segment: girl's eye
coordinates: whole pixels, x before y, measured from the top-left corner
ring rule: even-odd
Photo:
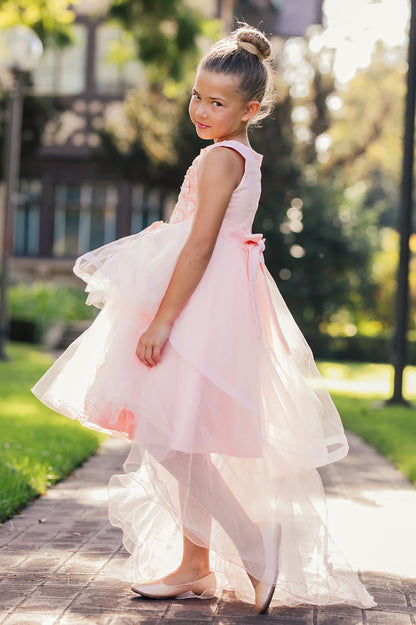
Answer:
[[[192,96],[193,99],[200,99],[198,95],[199,94],[193,93]]]
[[[220,102],[216,101],[214,101],[213,104],[215,107],[221,107],[222,105]]]

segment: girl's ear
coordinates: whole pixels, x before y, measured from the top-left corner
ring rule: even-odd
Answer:
[[[254,101],[249,101],[244,110],[242,121],[248,121],[252,118],[259,112],[260,108],[260,102],[256,100],[252,100]]]

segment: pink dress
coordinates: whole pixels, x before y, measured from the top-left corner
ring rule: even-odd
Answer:
[[[279,576],[274,599],[283,605],[346,603],[369,608],[375,603],[328,537],[325,522],[325,497],[317,468],[346,456],[348,447],[339,415],[323,384],[310,350],[286,306],[263,260],[264,237],[251,231],[261,191],[261,156],[240,142],[226,141],[205,147],[187,171],[174,212],[168,223],[159,221],[144,230],[85,254],[77,260],[74,272],[87,283],[88,302],[102,309],[90,328],[73,343],[32,389],[43,403],[82,424],[133,442],[123,475],[113,477],[110,483],[110,520],[122,528],[125,548],[132,554],[129,562],[131,579],[161,577],[179,563],[182,529],[193,542],[212,548],[212,566],[222,587],[232,587],[241,598],[253,598],[253,591],[245,570],[256,576],[265,557],[255,540],[257,526],[276,521],[282,528]],[[191,227],[196,205],[198,166],[206,152],[226,146],[239,152],[246,161],[242,180],[233,193],[210,261],[202,279],[175,322],[158,366],[149,369],[135,357],[137,341],[156,313]]]

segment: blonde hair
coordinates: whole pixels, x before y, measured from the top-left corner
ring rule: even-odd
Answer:
[[[240,24],[239,28],[233,31],[230,36],[223,39],[216,43],[200,61],[199,68],[204,70],[231,75],[239,78],[238,90],[245,101],[258,100],[261,105],[259,112],[249,123],[253,124],[258,122],[270,113],[274,104],[274,94],[271,65],[271,48],[270,43],[266,35],[257,29],[246,24]]]

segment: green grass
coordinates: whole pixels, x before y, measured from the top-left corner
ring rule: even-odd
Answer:
[[[393,406],[389,405],[382,408],[376,407],[374,400],[361,397],[355,398],[348,395],[332,394],[343,421],[344,427],[359,435],[367,442],[374,446],[410,479],[416,485],[416,408],[409,409],[401,406]]]
[[[410,408],[396,405],[381,405],[392,395],[393,369],[388,365],[365,363],[349,363],[322,362],[318,365],[340,413],[345,427],[361,436],[364,440],[372,445],[388,458],[416,484],[416,367],[408,367],[405,372],[404,396],[413,403]]]
[[[50,486],[63,478],[97,449],[104,437],[100,434],[82,427],[76,422],[55,413],[48,409],[32,395],[30,389],[52,362],[51,357],[41,352],[39,348],[18,344],[7,346],[7,351],[12,359],[8,362],[0,361],[0,523],[23,507],[29,500],[44,492]]]
[[[318,362],[319,368],[326,382],[327,386],[331,392],[364,397],[371,397],[377,399],[386,399],[390,397],[392,393],[394,371],[392,366],[384,364],[353,362],[330,362]],[[404,394],[406,398],[416,400],[416,366],[405,368],[404,377]]]

